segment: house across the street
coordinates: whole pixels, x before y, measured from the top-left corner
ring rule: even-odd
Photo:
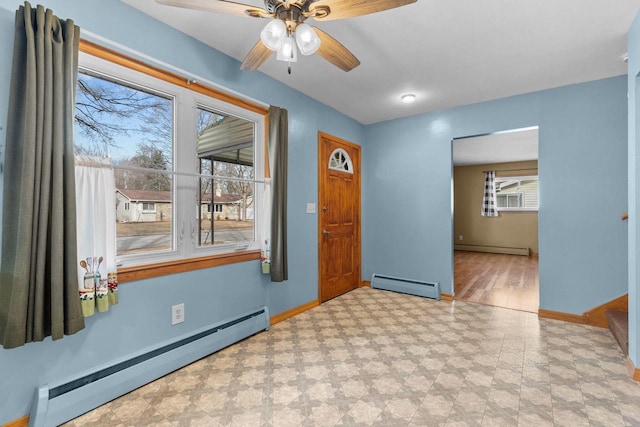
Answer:
[[[146,222],[169,221],[172,216],[172,195],[170,191],[135,190],[129,189],[116,189],[116,218],[118,222]],[[253,219],[253,196],[248,196],[246,202],[247,207],[243,210],[243,198],[239,195],[222,194],[218,189],[211,202],[211,193],[202,195],[200,212],[202,220],[248,220]]]
[[[172,218],[172,195],[170,191],[152,191],[146,190],[116,189],[116,220],[119,222],[145,222],[168,221]]]

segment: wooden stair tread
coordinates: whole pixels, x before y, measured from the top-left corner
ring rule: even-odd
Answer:
[[[607,310],[605,314],[609,324],[609,328],[613,334],[616,340],[626,355],[628,355],[628,337],[629,333],[628,328],[628,314],[627,312],[612,310]]]

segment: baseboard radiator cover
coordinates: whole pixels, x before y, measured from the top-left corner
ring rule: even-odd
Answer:
[[[377,274],[373,274],[371,281],[371,288],[392,291],[441,300],[441,292],[439,282],[428,282]]]
[[[515,255],[528,256],[530,255],[530,248],[509,247],[505,247],[485,245],[454,244],[454,250],[476,252],[490,253],[503,254]]]
[[[249,312],[162,343],[156,346],[84,372],[61,381],[40,386],[36,390],[29,419],[31,427],[43,427],[56,426],[77,417],[137,388],[252,335],[269,328],[269,314],[266,306],[252,312]]]

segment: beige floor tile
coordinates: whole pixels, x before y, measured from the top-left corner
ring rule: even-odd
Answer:
[[[353,405],[351,407],[348,414],[351,418],[355,424],[363,424],[368,426],[373,425],[376,420],[382,412],[382,409],[378,407],[373,403],[359,400]]]
[[[330,405],[326,404],[322,404],[321,406],[315,407],[311,409],[311,419],[316,425],[323,426],[334,426],[339,424],[343,416],[340,410],[335,406]]]
[[[304,413],[304,409],[298,408],[281,407],[283,408],[274,409],[272,416],[272,423],[273,427],[293,427],[302,426],[306,418]]]
[[[132,392],[70,422],[68,426],[242,426],[304,427],[321,426],[368,426],[391,427],[414,426],[605,426],[640,425],[640,385],[628,379],[623,357],[612,337],[602,329],[537,318],[534,314],[460,302],[437,301],[400,294],[361,288],[276,325],[269,330],[238,343]]]
[[[554,407],[553,414],[553,418],[554,426],[563,427],[589,427],[590,425],[586,410],[584,407],[558,408]]]
[[[586,407],[587,414],[591,427],[625,427],[625,422],[615,403],[612,402],[609,404],[591,405],[587,404]]]

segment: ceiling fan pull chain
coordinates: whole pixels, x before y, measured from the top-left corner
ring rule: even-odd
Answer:
[[[296,49],[295,44],[293,39],[291,40],[290,59],[291,59],[288,63],[288,74],[291,75],[291,63],[295,58],[294,53],[294,49]],[[291,35],[290,36],[291,38]]]

